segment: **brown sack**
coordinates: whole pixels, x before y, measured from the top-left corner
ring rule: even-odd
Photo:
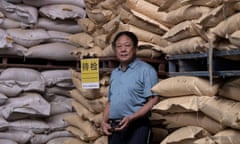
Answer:
[[[152,91],[157,93],[161,96],[165,97],[182,96],[190,96],[195,95],[200,96],[205,95],[209,96],[213,96],[217,93],[218,89],[218,84],[211,86],[209,80],[203,78],[192,76],[175,76],[177,77],[172,77],[159,81],[154,87],[153,85]]]

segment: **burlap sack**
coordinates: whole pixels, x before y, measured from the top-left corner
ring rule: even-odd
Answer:
[[[223,3],[223,0],[182,0],[180,1],[184,4],[185,3],[193,5],[202,6],[212,7],[216,7]]]
[[[109,88],[109,86],[101,86],[100,88],[100,92],[103,97],[107,97]]]
[[[79,142],[84,142],[89,143],[89,139],[88,138],[82,130],[76,127],[72,126],[69,126],[65,129],[70,132],[76,137],[81,141]]]
[[[152,50],[150,45],[150,48],[143,48],[138,50],[137,52],[137,56],[144,58],[151,58],[149,59],[159,58],[162,54],[162,53],[153,49]]]
[[[198,25],[199,23],[204,29],[208,29],[208,28],[216,26],[218,24],[222,21],[223,21],[228,17],[234,13],[234,11],[232,7],[233,6],[225,5],[227,4],[224,4],[220,5],[215,8],[209,12],[208,13],[204,13],[202,17],[201,17],[196,21],[198,21]]]
[[[94,44],[98,46],[102,49],[105,49],[103,48],[107,47],[108,44],[106,43],[108,40],[108,34],[100,34],[102,35],[98,35],[94,37]]]
[[[176,42],[184,39],[193,37],[199,35],[199,33],[197,32],[201,31],[201,26],[196,24],[192,21],[186,21],[182,22],[178,24],[173,27],[167,32],[163,35],[163,38],[171,42]],[[197,27],[197,31],[196,29]],[[193,26],[194,25],[196,26]]]
[[[92,5],[97,4],[101,2],[105,0],[85,0],[85,3],[90,4],[94,4]]]
[[[75,99],[74,101],[73,99],[72,104],[78,115],[80,117],[86,120],[88,120],[90,117],[94,117],[95,114],[94,114],[87,109],[87,108],[77,101]]]
[[[82,88],[82,84],[81,80],[76,78],[72,77],[73,83],[76,87],[78,91],[79,91],[81,95],[85,97],[87,99],[92,100],[102,97],[101,92],[100,94],[100,90],[99,88],[97,89],[86,89]]]
[[[167,136],[160,144],[191,144],[197,139],[207,136],[210,136],[210,134],[204,129],[200,127],[192,126],[186,126],[188,127],[183,127],[176,130]]]
[[[120,19],[120,15],[119,15],[115,17],[114,18],[107,22],[102,25],[102,29],[104,30],[104,33],[108,34],[108,38],[106,42],[106,44],[110,44],[111,43],[110,39],[113,33],[116,32],[119,27],[119,23],[121,22]]]
[[[86,9],[87,14],[88,18],[92,20],[95,23],[99,25],[102,25],[106,23],[115,17],[116,15],[115,16],[111,10],[101,9],[103,8],[99,9],[101,8],[97,9]]]
[[[227,42],[221,41],[223,42],[218,42],[214,47],[214,49],[219,50],[225,51],[230,50],[234,50],[239,49],[239,47],[230,43],[231,42]]]
[[[71,97],[73,97],[75,99],[90,111],[95,114],[97,114],[103,111],[103,110],[105,106],[105,102],[106,104],[107,98],[105,97],[103,97],[99,99],[89,100],[85,98],[77,91],[79,90],[74,89],[76,90],[72,90],[70,91]]]
[[[173,0],[146,0],[146,1],[156,5],[160,7],[160,9],[166,8],[165,9],[171,5],[176,1]]]
[[[70,137],[64,141],[64,144],[88,144],[88,143],[83,141],[78,138],[72,137]]]
[[[233,44],[239,47],[240,45],[240,41],[239,43],[240,37],[240,30],[233,32],[229,37],[229,41]]]
[[[102,74],[100,74],[100,83],[99,81],[100,85],[101,86],[109,86],[110,82],[110,74],[112,73],[106,72],[102,72]]]
[[[239,110],[240,108],[240,103],[235,101],[230,100],[221,98],[219,97],[214,97],[204,96],[199,98],[200,102],[199,103],[200,112],[201,111],[213,119],[219,122],[225,126],[228,126],[233,128],[240,129],[240,122],[239,124],[240,114]]]
[[[168,46],[169,44],[169,42],[162,38],[162,36],[156,34],[145,30],[129,24],[125,24],[121,23],[120,24],[118,31],[112,36],[112,39],[115,35],[117,33],[121,31],[130,31],[134,33],[138,36],[139,41],[142,41],[151,43],[164,47],[164,46]]]
[[[113,13],[117,14],[118,13],[119,13],[118,9],[120,9],[118,8],[122,6],[121,5],[127,0],[117,0],[119,1],[113,0],[106,0],[102,1],[100,4],[99,2],[99,6],[105,9],[107,9],[113,11]]]
[[[76,111],[78,116],[82,118],[84,120],[86,120],[92,123],[94,126],[99,127],[100,127],[100,126],[102,119],[102,112],[98,114],[94,114],[88,110],[81,104],[75,100],[74,101],[73,99],[72,104]]]
[[[71,76],[78,79],[81,79],[81,72],[76,70],[77,69],[72,69],[72,68],[68,70],[71,72]]]
[[[172,77],[159,81],[154,87],[153,85],[152,91],[157,93],[161,96],[165,97],[182,96],[189,96],[194,95],[201,96],[205,95],[209,96],[213,96],[217,93],[219,85],[218,84],[210,85],[209,81],[206,79],[198,77],[192,76],[175,76],[177,77]]]
[[[159,7],[153,4],[152,4],[149,2],[142,0],[127,0],[126,4],[128,5],[129,9],[133,10],[146,16],[159,22],[160,23],[162,23],[165,16],[166,16],[166,12],[159,12]]]
[[[91,34],[96,30],[97,26],[93,21],[88,18],[82,18],[77,20],[78,25],[82,28],[84,32],[91,33]]]
[[[93,142],[93,144],[105,144],[109,141],[108,140],[107,136],[102,136],[100,137]]]
[[[188,112],[195,112],[199,111],[198,104],[198,97],[196,96],[186,96],[184,97],[176,97],[164,99],[157,103],[152,109],[153,111],[164,114],[165,113],[171,113]]]
[[[207,52],[209,46],[208,42],[203,39],[199,36],[194,36],[196,37],[187,38],[174,43],[170,44],[167,46],[159,49],[159,47],[155,49],[162,52],[163,53],[170,55],[182,54],[195,53]]]
[[[69,36],[68,39],[72,42],[79,45],[81,47],[86,48],[90,48],[94,46],[94,38],[92,36],[85,32],[80,33],[74,34]]]
[[[70,125],[75,126],[75,127],[80,129],[84,134],[85,138],[89,139],[88,140],[88,141],[92,141],[96,140],[99,136],[99,133],[97,132],[95,127],[88,121],[84,120],[81,118],[76,114],[71,114],[73,115],[70,115],[64,118],[64,120],[68,122]]]
[[[64,141],[68,139],[68,137],[59,137],[52,139],[47,142],[46,144],[64,144]]]
[[[101,57],[102,55],[102,50],[103,52],[102,48],[101,48],[98,46],[94,46],[90,48],[85,49],[87,48],[80,47],[76,48],[71,51],[71,56],[72,54],[75,58],[76,59],[80,59],[88,57],[86,58],[92,58]]]
[[[228,17],[223,21],[222,21],[217,25],[214,27],[210,29],[210,31],[218,36],[223,38],[227,38],[234,32],[240,29],[240,13],[236,13]]]
[[[239,97],[240,89],[240,78],[234,78],[230,79],[226,81],[225,82],[219,89],[218,94],[219,95],[230,99],[235,100],[240,102],[240,95]]]
[[[115,53],[113,49],[111,44],[110,43],[107,47],[102,50],[101,56],[106,57],[114,57],[115,55]]]
[[[143,14],[137,12],[133,10],[128,10],[125,8],[121,8],[120,13],[120,20],[125,23],[133,25],[142,29],[145,29],[147,31],[161,35],[162,35],[169,30],[167,27],[155,20],[148,17]]]
[[[100,92],[100,88],[96,89],[85,89],[81,87],[79,88],[78,86],[78,89],[82,96],[83,96],[87,99],[92,100],[99,98],[103,97],[102,96]]]
[[[209,132],[213,134],[215,134],[220,131],[224,129],[225,128],[223,125],[207,116],[200,112],[193,112],[191,113],[183,113],[169,114],[164,116],[163,118],[164,120],[163,125],[165,125],[167,129],[178,128],[186,126],[191,126],[189,125],[201,127],[205,129]]]
[[[181,1],[171,0],[146,0],[146,1],[154,4],[158,6],[159,7],[159,11],[169,11],[174,10],[182,6],[183,4],[182,5]]]
[[[175,10],[168,12],[166,16],[165,15],[164,19],[165,17],[164,22],[169,24],[170,25],[175,25],[186,20],[192,20],[200,18],[203,14],[208,13],[211,9],[209,7],[199,6],[186,5],[184,6],[183,6]]]
[[[231,130],[232,129],[228,129],[221,131],[213,136],[209,137],[202,138],[198,140],[195,141],[194,144],[201,144],[206,143],[217,144],[215,143],[220,144],[239,144],[240,140],[239,138],[240,134],[239,131]]]

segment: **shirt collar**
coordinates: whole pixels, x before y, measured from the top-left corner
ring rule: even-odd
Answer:
[[[139,58],[135,58],[131,63],[129,63],[126,70],[129,68],[133,68],[132,69],[137,65],[137,61],[139,61]],[[119,65],[118,68],[118,70],[121,70],[121,65]]]

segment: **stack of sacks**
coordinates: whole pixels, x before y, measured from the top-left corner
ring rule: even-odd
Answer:
[[[41,72],[28,68],[9,68],[2,71],[0,75],[0,95],[1,99],[0,108],[0,117],[1,121],[0,136],[0,141],[6,140],[12,143],[27,144],[27,143],[34,144],[52,144],[57,143],[58,139],[66,139],[74,136],[69,132],[64,129],[70,125],[63,119],[73,113],[72,100],[68,91],[73,90],[73,84],[71,80],[71,72],[68,70],[49,70]]]
[[[149,11],[146,15],[153,18],[153,19],[166,26],[169,30],[165,33],[164,33],[162,38],[166,40],[171,44],[165,47],[155,47],[154,49],[162,52],[169,55],[192,53],[206,52],[210,47],[219,50],[227,50],[238,49],[239,43],[238,41],[239,37],[239,7],[240,3],[236,0],[184,0],[180,0],[176,2],[172,0],[162,0],[158,1],[152,0],[128,0],[128,4],[135,4],[136,11],[145,10],[147,1],[153,4],[158,7],[150,10],[148,9],[145,11]]]
[[[140,50],[139,50],[137,55],[141,57],[154,58],[161,56],[161,52],[159,52],[153,49],[155,47],[165,47],[170,43],[162,38],[162,36],[169,29],[157,21],[153,19],[145,17],[139,16],[140,13],[135,14],[131,9],[134,4],[129,4],[124,0],[117,1],[113,0],[99,0],[95,1],[89,0],[85,0],[86,6],[87,18],[79,19],[78,24],[83,28],[84,32],[73,35],[69,37],[70,41],[79,45],[81,45],[71,53],[79,58],[86,57],[103,57],[114,56],[114,53],[111,47],[111,43],[113,38],[117,32],[125,30],[131,31],[137,34],[140,42],[139,46]],[[149,9],[153,9],[150,6]],[[79,39],[83,37],[83,39]]]
[[[131,9],[131,12],[135,15],[139,17],[143,17],[146,19],[150,19],[155,21],[162,25],[164,25],[168,30],[162,35],[162,39],[169,43],[166,45],[159,45],[159,47],[154,47],[155,50],[162,52],[166,54],[178,54],[183,53],[198,52],[205,51],[208,45],[206,40],[202,38],[201,26],[193,21],[198,19],[206,13],[210,11],[211,8],[203,5],[199,6],[191,4],[189,4],[183,0],[177,1],[177,2],[170,0],[152,1],[154,0],[128,0],[127,3]]]
[[[211,85],[207,79],[191,76],[177,76],[162,80],[152,88],[152,92],[156,92],[163,98],[158,104],[153,107],[153,113],[160,114],[159,120],[171,133],[160,143],[163,144],[184,143],[189,142],[195,144],[206,143],[210,140],[222,144],[227,141],[235,141],[235,144],[239,143],[239,135],[240,131],[239,116],[240,103],[236,99],[236,90],[239,86],[239,79],[230,80],[222,85],[218,83]],[[218,134],[223,132],[227,130],[234,131],[234,133],[226,132],[225,135]],[[226,139],[220,143],[221,138]],[[186,133],[186,129],[191,132]]]
[[[71,55],[71,51],[76,48],[77,45],[69,41],[68,36],[73,34],[78,33],[83,31],[81,27],[77,24],[77,20],[86,17],[85,4],[83,0],[72,0],[68,1],[60,0],[33,0],[35,1],[27,0],[0,0],[0,18],[1,40],[0,53],[5,55],[24,56],[27,58],[38,58],[50,60],[61,61],[74,61],[75,57]]]
[[[102,113],[106,103],[107,99],[106,97],[109,83],[109,74],[101,74],[100,79],[100,88],[98,89],[83,89],[81,83],[81,75],[78,71],[72,70],[72,78],[73,82],[76,87],[76,88],[70,91],[70,94],[73,99],[72,103],[73,107],[76,111],[76,112],[71,115],[64,118],[64,120],[70,124],[66,129],[67,130],[72,133],[75,137],[73,138],[69,138],[66,142],[65,140],[65,144],[93,143],[94,144],[107,143],[107,137],[102,135],[101,128]]]

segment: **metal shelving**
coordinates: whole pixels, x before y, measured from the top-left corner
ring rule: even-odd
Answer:
[[[168,75],[170,76],[185,75],[197,76],[210,77],[223,77],[236,76],[240,76],[240,59],[238,60],[231,60],[225,57],[234,56],[239,56],[240,58],[240,49],[236,50],[226,51],[218,51],[214,50],[211,57],[209,52],[203,53],[182,54],[180,55],[172,55],[167,57],[169,70],[168,68]]]

